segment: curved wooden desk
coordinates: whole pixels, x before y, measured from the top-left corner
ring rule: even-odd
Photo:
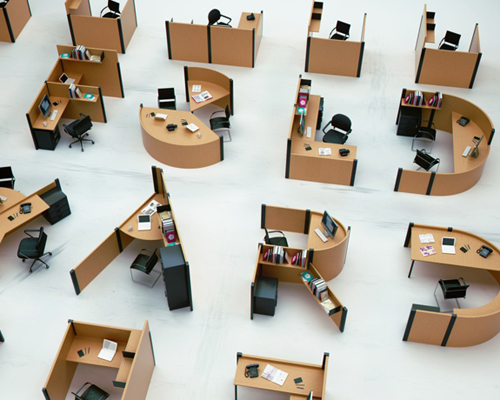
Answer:
[[[432,307],[413,304],[407,325],[403,340],[452,347],[465,347],[480,344],[496,336],[500,331],[500,292],[493,301],[480,307],[469,309],[454,308],[452,314],[440,312],[438,307]],[[404,247],[411,247],[412,268],[415,261],[421,261],[487,270],[500,285],[500,250],[493,244],[476,235],[463,231],[450,228],[421,225],[410,223]],[[419,234],[432,233],[436,242],[432,245],[438,254],[424,258],[418,248],[424,246],[420,243]],[[456,237],[456,255],[441,254],[440,243],[443,236]],[[483,245],[490,247],[494,251],[486,258],[482,257],[475,251]],[[464,244],[469,244],[472,249],[465,254],[458,249]]]
[[[396,123],[400,125],[397,134],[401,136],[413,136],[412,130],[405,130],[405,120],[411,108],[421,110],[421,119],[432,121],[436,129],[452,133],[453,139],[454,173],[441,173],[399,169],[394,190],[403,192],[432,195],[449,195],[461,193],[471,188],[479,181],[488,157],[495,130],[492,122],[486,113],[475,105],[461,98],[443,93],[442,107],[416,106],[405,104],[403,99],[407,96],[407,90],[403,89],[398,115]],[[470,156],[465,158],[462,154],[466,146],[474,146],[472,140],[474,136],[481,137],[485,136],[479,146],[479,155],[476,159]],[[460,126],[457,121],[462,115],[472,120],[464,127]],[[427,101],[434,93],[424,91],[424,96]]]
[[[171,166],[181,168],[196,168],[207,167],[223,160],[223,138],[217,135],[206,126],[193,114],[187,111],[167,110],[140,106],[139,116],[141,127],[143,144],[148,153],[159,162]],[[199,131],[194,133],[181,124],[182,119],[199,127]],[[151,112],[168,114],[167,120],[158,120],[151,116]],[[179,127],[174,131],[170,132],[165,128],[169,124],[175,124]],[[196,134],[200,131],[201,137]]]

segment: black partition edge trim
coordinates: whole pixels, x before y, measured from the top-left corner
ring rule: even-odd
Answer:
[[[70,274],[72,281],[76,294],[77,295],[79,295],[81,292],[77,278],[74,269],[71,269],[70,272]]]
[[[46,400],[51,400],[46,388],[44,386],[42,389],[42,393],[43,393]]]
[[[309,231],[310,219],[311,215],[311,211],[308,209],[305,210],[306,214],[305,217],[304,230],[304,234],[307,234]]]
[[[207,31],[208,49],[208,63],[212,63],[212,59],[211,42],[211,26],[209,25],[207,25]]]
[[[305,66],[305,72],[310,72],[308,71],[309,67],[309,61],[310,47],[311,37],[309,36],[308,35],[306,49]]]
[[[153,180],[154,190],[156,194],[160,194],[159,191],[159,187],[157,179],[156,171],[157,167],[156,166],[152,166],[152,174]]]
[[[493,138],[493,137],[495,133],[495,129],[492,129],[491,132],[490,139],[489,137],[488,145],[491,145]]]
[[[309,250],[309,263],[312,263],[313,262],[314,254],[314,249],[312,248],[310,249]]]
[[[242,354],[243,356],[242,352],[237,352],[237,360],[236,360],[238,364],[239,359],[242,357]]]
[[[32,15],[31,7],[28,0],[27,1],[27,3],[30,14],[31,17]]]
[[[184,66],[184,72],[185,88],[186,98],[186,102],[189,102],[189,97],[188,82],[189,78],[188,77],[188,66]]]
[[[133,0],[134,12],[135,19],[136,25],[137,28],[138,26],[137,12],[136,7],[135,0]]]
[[[122,99],[123,98],[125,97],[123,84],[121,72],[120,64],[118,61],[117,66],[119,79],[120,83],[120,87],[122,95]]]
[[[344,306],[342,310],[342,315],[340,324],[339,328],[340,332],[344,332],[346,321],[348,310],[345,306]]]
[[[253,28],[252,31],[252,68],[256,67],[255,66],[255,55],[256,57],[255,50],[255,28]]]
[[[398,171],[395,184],[394,191],[398,192],[401,179],[403,170],[403,168],[398,168]]]
[[[98,87],[100,99],[101,100],[101,104],[104,118],[104,122],[107,123],[107,118],[105,108],[102,92],[101,87]]]
[[[149,335],[150,341],[152,352],[154,364],[156,367],[156,361],[155,356],[153,343],[152,339],[152,335],[151,331],[149,331]]]
[[[357,77],[359,77],[361,76],[361,72],[363,59],[364,54],[365,42],[361,42],[361,45],[359,59],[358,64]]]
[[[416,314],[416,309],[415,309],[412,307],[407,323],[403,338],[402,340],[405,341],[407,341],[410,333],[411,332],[411,328]]]
[[[117,19],[119,35],[120,39],[120,42],[123,55],[124,54],[126,53],[124,41],[123,35],[123,31],[122,26],[121,19]]]
[[[220,160],[223,161],[224,159],[224,146],[223,137],[221,136],[219,136],[220,142]]]
[[[123,247],[121,239],[120,232],[119,228],[115,228],[114,230],[116,235],[117,241],[118,246],[120,254],[123,250]]]
[[[29,115],[27,112],[26,115],[28,122],[30,131],[35,147],[36,150],[40,149],[39,148],[39,146],[37,142],[33,127],[32,126],[31,120]]]
[[[322,367],[323,371],[325,369],[326,365],[327,356],[328,357],[331,355],[327,352],[325,352],[323,356]]]
[[[126,383],[124,382],[117,381],[113,380],[112,382],[114,387],[123,388],[127,387],[126,386]]]
[[[350,186],[354,186],[354,185],[356,174],[358,160],[354,158],[353,163],[352,171],[351,175]]]
[[[350,241],[351,233],[351,226],[348,226],[348,239],[345,253],[344,260],[344,266],[347,258],[348,249]]]
[[[448,232],[452,232],[453,231],[453,227],[448,227],[447,230]]]
[[[446,346],[450,336],[457,317],[457,315],[456,314],[452,314],[449,324],[446,331],[445,335],[441,344],[441,346],[445,347]]]
[[[261,207],[261,229],[263,229],[265,228],[266,214],[266,204],[262,204]]]
[[[412,222],[410,222],[407,229],[407,232],[404,243],[404,247],[409,247],[410,242],[411,238],[412,229],[414,225],[414,223]]]
[[[470,83],[469,88],[472,89],[476,76],[481,58],[482,57],[482,53],[478,53],[475,66],[471,79]]]
[[[399,120],[401,112],[402,103],[400,100],[399,104],[398,111],[396,119],[396,123],[394,124],[398,125]],[[402,90],[401,99],[404,99],[406,95],[406,88],[403,88]]]
[[[68,319],[68,323],[72,325],[71,326],[76,337],[77,333],[74,325],[74,320],[72,319]]]
[[[167,43],[168,57],[171,61],[172,58],[171,51],[170,31],[169,26],[169,20],[165,21],[166,29],[166,39]]]
[[[5,339],[1,331],[0,332],[0,340],[1,342],[5,342]]]
[[[289,137],[287,140],[286,160],[285,174],[285,178],[289,178],[290,168],[291,150],[291,140]]]
[[[67,14],[68,21],[71,37],[73,46],[76,46],[76,43],[73,28],[71,18],[71,14]]]
[[[189,297],[190,311],[194,311],[193,310],[192,291],[191,288],[190,273],[189,262],[186,262],[185,265],[185,271],[187,283],[187,288]]]
[[[419,83],[420,76],[424,60],[426,47],[425,49],[425,46],[422,50],[420,58],[419,63],[415,80],[415,83]]]
[[[250,298],[250,316],[251,320],[253,320],[254,308],[254,282],[251,283]]]
[[[11,42],[13,43],[15,42],[15,38],[13,33],[12,28],[8,14],[7,8],[3,8],[4,15],[9,33],[10,39],[11,37]]]
[[[432,172],[429,180],[428,189],[427,187],[426,195],[430,195],[431,193],[432,188],[433,184],[436,174],[436,172]]]
[[[231,115],[234,115],[234,83],[232,78],[230,78],[230,105]]]

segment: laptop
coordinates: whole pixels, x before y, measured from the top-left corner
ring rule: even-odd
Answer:
[[[143,215],[138,215],[138,230],[140,231],[151,230],[151,216],[142,214]]]
[[[71,78],[70,78],[65,74],[67,73],[61,73],[63,74],[59,77],[59,81],[64,84],[69,84],[74,83],[75,80]]]
[[[456,239],[452,237],[444,237],[443,236],[441,246],[443,255],[444,254],[456,254],[455,251],[455,243]]]

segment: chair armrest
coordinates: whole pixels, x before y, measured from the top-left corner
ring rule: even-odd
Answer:
[[[329,121],[325,126],[322,131],[324,132],[322,133],[326,133],[325,129],[326,130],[331,124],[331,121]]]
[[[271,233],[281,233],[285,238],[285,235],[282,231],[276,230],[272,231],[268,231],[269,235]]]
[[[444,43],[445,39],[444,37],[440,42],[438,46],[438,48],[441,47],[442,44]]]
[[[329,37],[329,40],[331,38],[333,34],[336,30],[336,27],[334,27],[331,31],[328,37]]]
[[[40,230],[38,229],[26,229],[28,230],[24,230],[24,233],[28,235],[29,237],[34,238],[34,236],[33,236],[28,232],[40,232]]]
[[[220,110],[213,112],[210,117],[209,119],[211,119],[213,116],[214,115],[221,112],[225,112],[225,110]]]

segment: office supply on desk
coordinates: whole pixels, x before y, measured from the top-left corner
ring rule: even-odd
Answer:
[[[155,285],[159,278],[162,274],[159,272],[157,273],[157,277],[153,279],[153,281],[151,285],[138,280],[135,280],[132,271],[134,270],[139,271],[149,276],[154,269],[158,261],[158,256],[156,250],[142,249],[139,255],[135,259],[130,267],[131,278],[134,282],[142,284],[147,286],[151,288]]]
[[[167,114],[159,113],[151,113],[151,115],[153,115],[155,119],[162,120],[166,120],[168,115]]]
[[[30,202],[26,202],[28,203],[24,203],[20,204],[20,211],[18,211],[22,214],[27,214],[31,213],[31,207],[32,203]]]
[[[81,118],[72,122],[69,125],[63,124],[64,131],[76,140],[69,144],[69,148],[71,148],[73,144],[79,142],[81,147],[81,151],[84,152],[83,142],[92,142],[90,143],[95,144],[94,140],[89,139],[85,139],[88,135],[89,130],[91,130],[93,126],[90,116],[80,113]]]
[[[42,226],[39,230],[34,229],[24,230],[24,233],[29,236],[29,237],[22,240],[19,245],[17,255],[24,262],[28,259],[33,260],[29,270],[30,274],[32,272],[34,264],[38,261],[45,265],[48,270],[49,266],[45,261],[44,262],[41,258],[47,255],[50,256],[53,254],[50,252],[45,252],[45,248],[47,240],[47,236],[44,230]],[[37,232],[39,236],[34,236],[30,233]]]
[[[96,385],[89,382],[85,382],[76,392],[70,392],[75,396],[75,400],[105,400],[109,398],[110,394],[105,391]]]
[[[229,107],[227,104],[225,110],[216,111],[212,113],[209,119],[210,125],[210,129],[213,131],[224,129],[227,130],[228,134],[229,140],[225,140],[225,142],[231,142],[232,140],[230,130],[231,125],[230,124],[230,114]],[[213,116],[221,112],[224,113],[224,116],[218,117]]]
[[[205,91],[197,95],[192,96],[192,98],[196,103],[200,103],[208,100],[212,98],[211,94],[207,91]]]
[[[351,120],[346,116],[342,114],[335,114],[332,118],[323,129],[324,136],[323,137],[323,142],[328,143],[344,144],[347,140],[349,135],[352,131],[351,125]],[[332,129],[326,131],[331,125]]]
[[[158,91],[158,107],[162,109],[169,109],[176,110],[176,102],[175,89],[173,88],[159,88]]]
[[[486,258],[493,252],[492,248],[489,247],[485,245],[482,245],[477,251],[477,252],[481,257]]]
[[[213,9],[209,12],[208,17],[208,25],[215,25],[220,26],[231,27],[230,23],[231,23],[232,19],[228,16],[222,15],[218,9]],[[221,17],[226,19],[226,21],[221,21]]]
[[[59,81],[62,83],[67,84],[71,84],[75,82],[75,79],[69,78],[67,74],[66,73],[62,73],[60,77],[59,76]]]
[[[194,133],[199,130],[199,127],[192,123],[191,123],[186,126],[187,130],[188,129],[193,133]]]
[[[117,2],[112,0],[108,0],[108,4],[101,10],[100,15],[101,18],[113,18],[115,19],[120,17],[120,13],[119,8],[120,4]],[[106,9],[110,10],[107,12],[103,15],[103,14]]]
[[[172,132],[176,130],[178,126],[177,124],[170,124],[172,123],[168,124],[167,125],[166,127],[167,131]],[[197,126],[196,128],[192,128],[194,129],[198,129]],[[190,127],[189,129],[191,129]]]
[[[471,146],[467,146],[464,150],[464,152],[462,154],[463,157],[467,157],[470,154]]]
[[[442,50],[449,50],[454,51],[458,49],[461,36],[461,35],[451,31],[446,31],[445,37],[442,39],[439,45],[439,49]]]
[[[58,112],[58,110],[54,110],[51,115],[50,118],[51,121],[54,121],[56,119]]]
[[[442,239],[441,246],[441,250],[443,254],[456,254],[455,250],[455,246],[456,238],[452,237],[443,237]]]
[[[265,379],[266,379],[281,386],[284,384],[289,374],[269,364],[267,364],[261,376]]]
[[[483,134],[480,138],[474,137],[473,142],[475,143],[474,146],[474,147],[470,153],[470,156],[474,158],[477,158],[479,155],[479,146],[484,137],[484,135]]]
[[[327,242],[328,240],[328,239],[318,227],[317,229],[316,227],[315,232],[318,236],[323,242]]]
[[[470,119],[466,117],[462,116],[461,116],[459,120],[457,120],[457,123],[462,126],[465,127],[470,121]]]
[[[102,348],[99,354],[98,353],[98,357],[107,361],[112,361],[116,353],[116,352],[118,345],[117,343],[106,339],[104,339]]]
[[[332,29],[329,35],[329,39],[339,40],[343,40],[343,41],[347,40],[350,36],[349,32],[350,30],[350,24],[343,22],[338,20],[335,27]]]
[[[259,364],[250,364],[245,367],[245,377],[250,378],[257,378],[259,374],[258,370]]]
[[[0,167],[0,187],[14,189],[15,183],[15,177],[13,174],[12,167],[8,166],[6,167]]]
[[[151,215],[138,215],[138,230],[141,231],[146,231],[151,230]]]
[[[7,201],[7,197],[1,196],[0,197],[0,204],[2,204]]]
[[[11,0],[5,1],[0,1],[0,8],[2,12],[0,12],[0,42],[8,42],[15,43],[15,42],[21,33],[23,29],[31,17],[31,9],[28,0]]]

